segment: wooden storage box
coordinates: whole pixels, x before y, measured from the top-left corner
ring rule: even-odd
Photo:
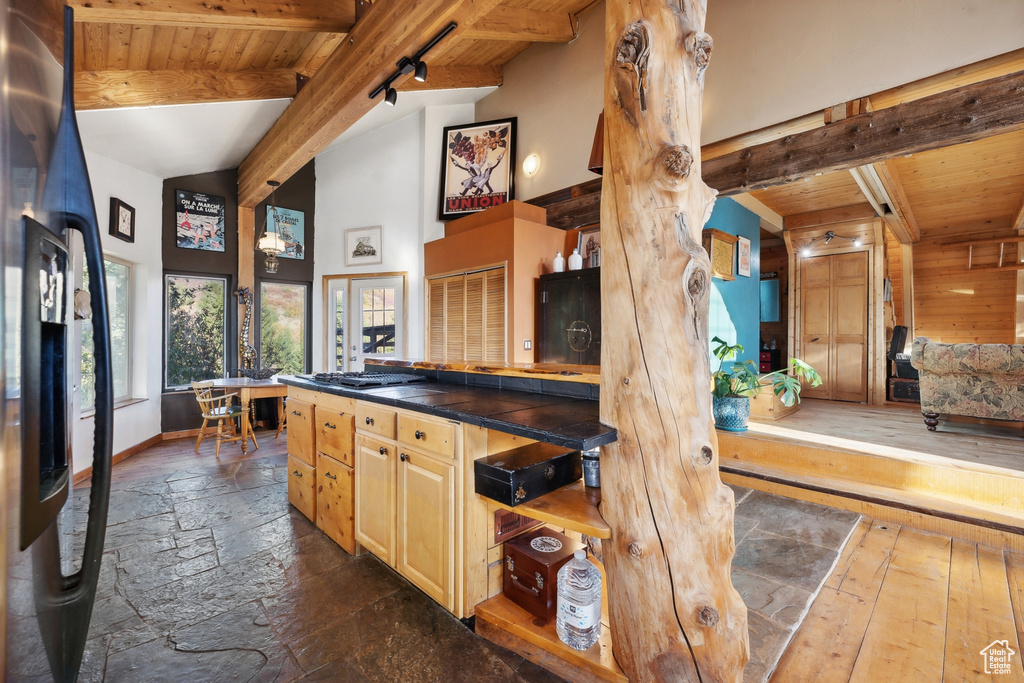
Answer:
[[[505,542],[504,549],[503,590],[505,596],[538,618],[546,622],[554,616],[557,605],[557,574],[559,569],[572,558],[575,550],[583,548],[583,545],[547,527],[541,527]]]
[[[537,442],[474,461],[475,489],[476,493],[508,506],[515,506],[579,480],[582,476],[582,456],[580,452],[546,443]]]
[[[799,410],[799,402],[788,407],[783,404],[780,397],[774,394],[773,388],[770,382],[762,384],[760,393],[750,398],[750,419],[774,421]]]

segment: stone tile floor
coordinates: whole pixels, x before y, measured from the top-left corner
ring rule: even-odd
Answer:
[[[283,442],[264,435],[261,448],[243,459],[239,453],[215,460],[204,444],[200,456],[193,456],[191,441],[166,442],[116,465],[102,574],[80,681],[539,681],[561,680],[516,655],[483,640],[370,554],[351,558],[287,503],[287,466]],[[749,608],[751,660],[744,681],[763,681],[771,671],[836,560],[858,517],[854,514],[737,488],[736,541],[733,581]],[[75,490],[77,510],[86,510],[88,487]]]

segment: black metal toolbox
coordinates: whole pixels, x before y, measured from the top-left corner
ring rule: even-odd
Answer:
[[[475,487],[476,493],[509,506],[517,505],[579,480],[582,476],[582,456],[580,451],[545,443],[537,442],[474,461]]]

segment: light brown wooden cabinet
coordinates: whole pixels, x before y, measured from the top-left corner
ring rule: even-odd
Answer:
[[[397,444],[361,434],[356,437],[356,469],[359,474],[356,478],[355,497],[356,504],[355,521],[355,539],[371,552],[389,565],[394,566],[396,464],[397,460]]]
[[[454,464],[402,446],[399,453],[396,494],[397,503],[396,556],[395,568],[429,596],[449,610],[454,610],[453,573],[454,527]]]
[[[316,519],[316,479],[315,468],[296,457],[289,455],[288,460],[288,501],[308,518],[315,523]]]
[[[354,463],[354,430],[355,416],[353,412],[343,412],[328,406],[317,405],[314,412],[316,420],[316,451],[326,455],[351,467]]]
[[[286,410],[287,414],[287,450],[289,455],[300,460],[310,466],[315,468],[315,444],[313,407],[311,403],[293,397],[289,397]]]
[[[316,525],[329,537],[350,554],[356,554],[356,545],[354,533],[354,468],[319,451],[317,455],[316,480]]]
[[[403,575],[446,609],[456,611],[455,548],[456,465],[455,461],[458,423],[406,413],[397,416],[397,439],[382,439],[377,435],[384,425],[396,425],[396,413],[379,406],[364,406],[360,402],[357,406],[356,469],[356,540]],[[365,422],[372,412],[372,422]]]

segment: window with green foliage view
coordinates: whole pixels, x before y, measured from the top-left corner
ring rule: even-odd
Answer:
[[[167,275],[165,279],[165,309],[166,315],[165,386],[169,389],[187,389],[193,381],[220,378],[225,375],[226,361],[226,306],[227,282],[226,278],[177,275]]]
[[[261,368],[276,368],[280,374],[300,374],[306,372],[305,361],[306,301],[307,285],[269,282],[262,282],[260,286],[260,330],[259,359]]]
[[[129,264],[107,258],[104,262],[108,300],[108,314],[110,330],[113,390],[115,402],[131,398],[130,325],[130,297],[132,268]],[[81,410],[86,411],[95,408],[95,366],[93,329],[92,318],[82,320]],[[83,289],[88,291],[89,281],[88,267],[83,267]]]

